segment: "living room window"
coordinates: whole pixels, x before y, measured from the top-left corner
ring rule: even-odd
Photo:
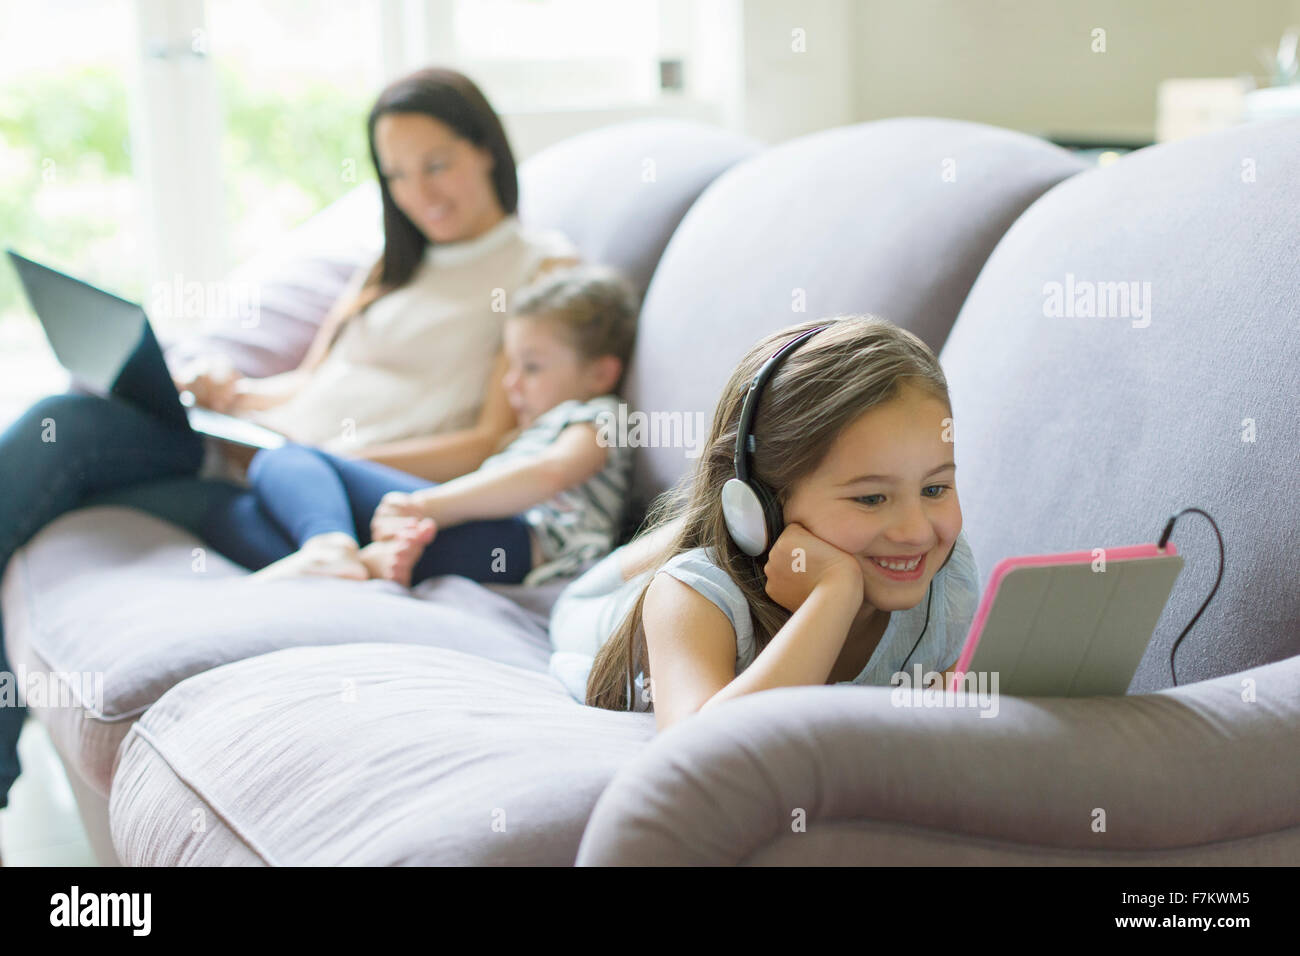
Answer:
[[[0,229],[15,248],[121,295],[148,303],[155,283],[212,282],[357,185],[373,178],[363,123],[374,96],[388,80],[421,66],[444,62],[471,75],[503,114],[534,114],[646,104],[660,94],[661,60],[678,61],[688,52],[695,17],[687,0],[337,0],[51,0],[38,4],[0,0],[0,62],[5,108],[0,114],[0,168],[11,187],[0,196]],[[0,423],[64,381],[10,269],[0,269]],[[163,337],[183,332],[191,317],[159,315],[154,322]]]

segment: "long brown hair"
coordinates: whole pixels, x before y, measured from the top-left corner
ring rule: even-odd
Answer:
[[[375,142],[375,128],[380,116],[391,113],[422,113],[447,125],[460,137],[480,148],[488,148],[494,159],[491,178],[500,205],[506,216],[516,212],[518,203],[517,165],[501,120],[480,89],[465,75],[448,67],[425,68],[395,80],[382,91],[372,107],[368,120],[369,148],[382,196],[384,248],[354,299],[341,310],[335,341],[345,321],[357,315],[379,298],[407,283],[421,262],[429,240],[395,203],[382,172]]]
[[[801,323],[767,335],[748,351],[734,370],[717,405],[709,437],[695,468],[652,504],[643,534],[682,516],[682,527],[650,566],[657,568],[674,555],[700,547],[708,548],[744,594],[749,605],[757,649],[761,651],[792,614],[767,595],[761,563],[738,548],[726,530],[721,504],[721,486],[734,475],[733,456],[740,412],[747,387],[763,363],[798,334],[821,325],[829,325],[787,356],[764,389],[756,414],[753,436],[762,453],[754,456],[750,473],[769,487],[783,506],[796,482],[816,470],[843,429],[868,410],[896,398],[905,384],[917,387],[951,409],[946,378],[932,350],[914,334],[874,315],[844,315]],[[627,688],[640,668],[650,677],[642,614],[648,580],[632,608],[597,654],[588,678],[586,704],[619,711],[628,708]]]

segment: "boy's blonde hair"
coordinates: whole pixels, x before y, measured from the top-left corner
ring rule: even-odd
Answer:
[[[674,555],[700,547],[709,547],[748,601],[757,651],[761,651],[792,614],[767,595],[760,560],[743,553],[728,535],[721,507],[721,486],[734,474],[733,459],[740,412],[748,386],[764,362],[798,334],[821,325],[829,325],[788,354],[762,392],[752,432],[759,453],[752,457],[751,474],[769,487],[784,506],[795,483],[817,469],[842,431],[867,411],[897,398],[905,384],[917,388],[951,408],[946,378],[932,350],[913,333],[872,315],[845,315],[801,323],[766,336],[750,349],[734,370],[717,405],[709,437],[695,468],[652,504],[644,532],[683,516],[681,529],[651,566],[657,568]],[[641,617],[648,581],[627,616],[599,651],[588,678],[586,704],[609,709],[627,709],[627,687],[641,668],[650,677]]]
[[[586,263],[550,269],[516,292],[511,318],[544,318],[560,326],[573,346],[584,359],[592,360],[608,355],[617,357],[625,371],[634,346],[639,308],[638,295],[628,279],[616,269],[605,265]]]

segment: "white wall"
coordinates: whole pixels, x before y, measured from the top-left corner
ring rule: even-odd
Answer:
[[[815,131],[854,122],[857,117],[855,102],[859,71],[855,58],[859,2],[855,0],[745,0],[740,25],[740,48],[743,53],[743,131],[763,142],[773,143]]]
[[[632,106],[600,110],[590,109],[527,112],[502,110],[500,116],[517,164],[545,148],[582,133],[618,123],[654,117],[670,117],[695,120],[712,125],[726,125],[719,109],[714,105],[683,97],[672,97],[655,106]]]
[[[861,0],[856,5],[856,113],[860,119],[912,114],[953,116],[1031,132],[1083,138],[1153,139],[1157,83],[1170,77],[1230,77],[1242,73],[1265,75],[1256,53],[1274,50],[1286,25],[1300,23],[1300,3],[1292,0],[1095,0],[1086,3],[1034,0]],[[1106,53],[1092,53],[1092,29],[1106,30]]]
[[[1273,52],[1286,26],[1300,24],[1300,0],[676,0],[663,6],[664,54],[686,57],[686,91],[649,107],[502,113],[519,160],[566,137],[613,122],[645,115],[682,115],[720,124],[771,144],[840,125],[893,116],[924,115],[955,117],[1061,138],[1113,142],[1155,139],[1157,88],[1162,79],[1181,77],[1267,76],[1259,55]],[[1105,30],[1105,52],[1093,52],[1095,28]],[[426,63],[432,55],[428,43],[413,54]],[[429,37],[446,31],[412,28],[409,32]],[[395,10],[401,0],[385,0]]]
[[[968,119],[1035,133],[1082,139],[1154,139],[1157,84],[1169,77],[1229,77],[1244,73],[1266,77],[1258,54],[1273,51],[1287,25],[1300,25],[1300,0],[911,0],[743,0],[741,31],[743,101],[737,112],[743,130],[772,143],[825,127],[892,116],[931,115]],[[792,30],[805,30],[807,52],[791,51]],[[1106,52],[1092,52],[1093,28],[1105,29]]]

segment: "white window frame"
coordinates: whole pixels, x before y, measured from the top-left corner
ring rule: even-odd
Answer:
[[[216,79],[207,51],[204,0],[135,0],[139,62],[130,95],[133,171],[140,189],[144,219],[146,289],[180,275],[182,282],[218,280],[227,272],[224,185],[221,157],[222,130]]]
[[[536,116],[541,113],[563,114],[577,112],[679,115],[706,119],[731,127],[740,119],[739,98],[743,93],[739,40],[743,19],[743,0],[657,0],[660,40],[659,59],[681,59],[684,63],[684,89],[628,102],[613,101],[572,109],[525,105],[514,112]],[[383,67],[386,81],[430,64],[445,63],[490,85],[503,60],[466,56],[457,48],[454,24],[455,0],[380,0],[384,54]],[[511,71],[525,69],[534,75],[559,74],[601,60],[509,60]],[[511,105],[502,105],[503,113],[509,114]]]

